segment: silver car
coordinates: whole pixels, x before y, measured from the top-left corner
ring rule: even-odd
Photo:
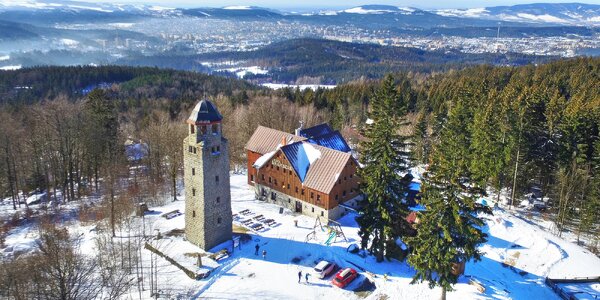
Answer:
[[[314,268],[314,270],[317,276],[322,279],[326,277],[333,272],[336,268],[337,267],[335,263],[323,260],[318,263]]]

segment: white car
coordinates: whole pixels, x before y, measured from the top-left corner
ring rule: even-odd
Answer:
[[[326,277],[333,272],[336,268],[337,267],[335,263],[323,260],[318,263],[314,268],[314,270],[317,276],[322,279]]]

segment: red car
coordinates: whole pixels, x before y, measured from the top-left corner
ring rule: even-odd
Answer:
[[[352,268],[344,268],[337,272],[335,276],[332,281],[332,284],[340,288],[343,288],[353,281],[358,275],[356,271]]]

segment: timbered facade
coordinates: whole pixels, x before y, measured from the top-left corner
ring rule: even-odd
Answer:
[[[255,132],[246,146],[248,161],[248,183],[255,187],[257,197],[266,201],[270,201],[300,213],[332,219],[337,219],[350,209],[357,206],[357,202],[360,198],[358,190],[359,179],[356,174],[358,166],[356,161],[350,153],[350,149],[339,133],[332,130],[328,125],[324,124],[310,128],[296,130],[296,135],[260,126]]]

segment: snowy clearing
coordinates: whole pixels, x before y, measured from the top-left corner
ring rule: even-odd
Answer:
[[[236,248],[230,256],[221,260],[208,279],[192,280],[185,273],[160,257],[156,260],[158,264],[159,288],[165,296],[182,298],[261,299],[386,299],[438,299],[440,289],[429,289],[427,284],[410,284],[414,272],[406,263],[395,261],[376,263],[373,257],[361,257],[346,250],[350,245],[359,243],[358,228],[352,213],[339,220],[347,241],[338,238],[328,246],[325,242],[329,236],[325,228],[314,227],[315,219],[286,210],[280,215],[278,205],[255,200],[255,191],[247,185],[247,176],[234,174],[231,178],[232,209],[234,214],[249,209],[250,215],[234,217],[234,231],[244,231],[251,237],[250,242],[241,244],[241,250]],[[487,243],[480,247],[484,254],[480,262],[469,262],[466,267],[465,276],[461,277],[453,292],[448,292],[448,299],[558,299],[557,295],[544,283],[546,277],[558,278],[598,276],[600,272],[600,259],[583,248],[552,235],[531,222],[502,209],[494,209],[494,216],[482,215],[487,225],[483,228],[489,235]],[[146,233],[158,231],[164,234],[174,229],[184,229],[184,214],[168,219],[161,217],[163,213],[178,210],[185,213],[185,202],[181,199],[161,207],[153,207],[144,220]],[[312,267],[322,259],[331,260],[341,267],[354,267],[359,273],[359,277],[343,290],[330,285],[331,276],[319,280],[312,272]],[[0,253],[27,251],[33,247],[37,238],[37,231],[31,226],[20,226],[10,231],[6,241],[7,246]],[[69,221],[65,223],[72,232],[82,233],[85,237],[82,246],[86,253],[93,253],[95,232],[92,226],[81,226],[77,221]],[[275,224],[255,232],[244,226],[240,221],[259,215],[275,220]],[[145,248],[142,252],[144,264],[149,266],[151,252]],[[231,250],[232,243],[228,242],[210,250],[216,252],[224,248]],[[366,278],[375,284],[375,289],[362,288]],[[598,284],[591,284],[585,288],[592,292],[600,293]],[[258,243],[260,251],[267,250],[266,258],[255,254],[255,247]],[[481,284],[485,289],[484,293],[479,293],[477,286],[469,284],[471,280]],[[138,291],[133,288],[125,297],[138,298]],[[188,243],[184,252],[202,251]],[[159,247],[172,248],[172,243],[165,239]],[[8,200],[3,202],[2,211],[9,210]],[[302,283],[298,283],[298,271],[303,272]],[[307,235],[314,230],[314,238],[306,241]],[[305,272],[313,274],[305,284]],[[143,291],[143,298],[150,298],[149,291]],[[188,258],[187,267],[193,267]],[[141,226],[140,221],[131,226]]]

